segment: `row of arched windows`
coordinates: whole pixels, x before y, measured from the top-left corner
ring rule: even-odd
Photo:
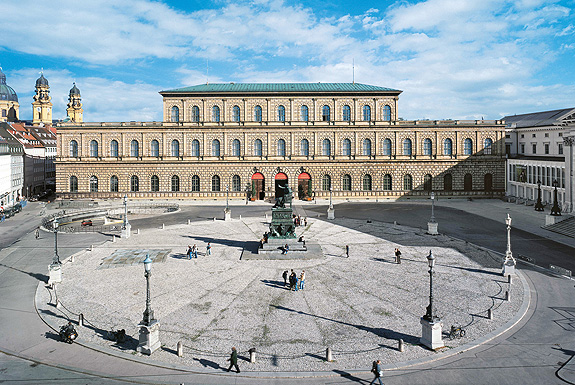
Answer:
[[[170,113],[170,122],[180,122],[180,108],[177,106],[172,106]],[[325,104],[321,109],[322,121],[331,121],[331,107]],[[299,120],[305,122],[309,121],[309,107],[306,105],[301,105]],[[371,121],[371,106],[365,104],[362,108],[362,121]],[[220,106],[212,106],[211,113],[211,122],[220,122]],[[262,122],[262,106],[256,105],[253,111],[253,121],[258,122]],[[345,104],[342,108],[342,121],[351,121],[351,107]],[[391,121],[391,108],[388,104],[382,107],[382,121]],[[286,118],[285,113],[285,106],[279,105],[277,109],[276,121],[285,122]],[[198,106],[193,106],[191,110],[191,122],[200,122],[200,110]],[[241,111],[239,106],[236,105],[232,107],[232,122],[239,122],[241,117]]]
[[[341,190],[346,191],[352,191],[352,177],[348,174],[342,175],[341,186]],[[448,173],[443,176],[443,191],[453,191],[453,179],[452,174]],[[406,173],[403,177],[402,190],[410,191],[413,190],[413,176]],[[362,176],[362,190],[369,191],[373,190],[372,181],[372,177],[369,173]],[[328,174],[324,174],[321,180],[321,190],[328,191],[332,188],[332,177]],[[150,179],[150,192],[160,192],[160,178],[156,175],[152,175]],[[391,174],[385,174],[383,177],[382,189],[385,191],[391,191],[393,186]],[[174,175],[170,178],[171,186],[170,191],[175,192],[181,191],[180,182],[180,176]],[[241,179],[239,175],[232,176],[231,191],[240,192],[242,189]],[[423,179],[423,190],[428,191],[432,191],[433,187],[433,179],[431,174],[426,174]],[[140,191],[139,177],[135,175],[130,177],[129,183],[131,192],[136,192]],[[216,192],[221,191],[221,178],[217,175],[213,175],[211,181],[211,191]],[[464,175],[464,191],[473,191],[473,186],[472,174],[468,173]],[[200,179],[198,175],[191,176],[191,192],[200,192]],[[89,192],[99,192],[98,178],[92,175],[89,180]],[[110,177],[110,192],[119,192],[119,181],[117,176],[114,175]],[[492,174],[484,174],[484,189],[491,192],[493,180]],[[69,188],[72,193],[78,192],[78,178],[72,175],[69,180]]]
[[[352,156],[352,141],[347,138],[342,141],[342,155],[347,156]],[[174,157],[181,157],[180,148],[180,142],[177,140],[172,140],[170,148],[170,155]],[[151,140],[150,151],[150,156],[155,157],[160,157],[160,145],[157,139]],[[382,154],[388,156],[392,156],[392,142],[390,138],[383,139]],[[448,156],[453,155],[453,141],[448,138],[443,141],[443,154]],[[403,140],[403,155],[409,156],[413,155],[412,140],[408,138]],[[427,138],[423,140],[423,155],[431,156],[433,153],[433,148],[431,139]],[[130,156],[137,157],[141,156],[139,142],[133,139],[130,144]],[[263,144],[261,139],[255,139],[254,144],[253,156],[263,156]],[[372,155],[371,140],[367,138],[362,141],[362,155]],[[331,140],[327,138],[322,141],[321,152],[322,155],[331,155]],[[286,156],[286,143],[284,139],[277,140],[277,156]],[[237,139],[232,140],[232,156],[241,156],[241,142]],[[95,140],[90,141],[90,157],[99,157],[99,143]],[[300,141],[300,155],[309,156],[309,142],[306,138]],[[473,151],[473,143],[472,139],[468,138],[464,140],[464,155],[472,155]],[[117,139],[110,142],[110,156],[115,157],[119,156],[119,147]],[[200,144],[198,140],[194,139],[191,144],[191,156],[200,156]],[[70,143],[70,157],[78,157],[78,142],[73,139]],[[220,141],[216,139],[212,141],[212,156],[220,156]],[[488,155],[492,154],[492,149],[493,143],[492,139],[488,138],[484,142],[484,154]]]

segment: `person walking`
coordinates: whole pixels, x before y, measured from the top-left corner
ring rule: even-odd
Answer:
[[[211,244],[209,241],[206,248],[206,251],[207,249],[206,253],[208,256],[211,255]]]
[[[302,270],[302,272],[300,276],[300,289],[303,290],[304,290],[305,276],[305,270]]]
[[[346,245],[346,257],[349,258],[349,245]]]
[[[293,290],[294,290],[296,281],[297,280],[296,275],[296,274],[293,269],[291,269],[291,273],[289,277],[290,287],[290,291]]]
[[[198,249],[195,243],[192,248],[192,252],[195,258],[198,258]]]
[[[38,226],[35,231],[35,239],[39,239],[40,237],[40,231]]]
[[[237,363],[237,351],[235,347],[232,347],[232,352],[230,358],[227,360],[230,361],[230,365],[227,370],[229,372],[231,369],[233,365],[238,373],[240,373],[240,370]]]
[[[282,275],[282,276],[284,280],[284,287],[287,286],[288,272],[289,271],[285,270]]]
[[[378,360],[373,362],[372,368],[371,370],[375,377],[374,378],[370,383],[370,385],[374,384],[375,380],[377,379],[380,385],[384,385],[382,382],[381,377],[383,373],[381,369],[381,362],[382,361]]]
[[[396,264],[401,264],[401,253],[399,249],[397,248],[395,248],[395,254]]]
[[[192,248],[189,244],[188,246],[187,255],[189,260],[193,259],[192,258],[193,250],[192,252]]]

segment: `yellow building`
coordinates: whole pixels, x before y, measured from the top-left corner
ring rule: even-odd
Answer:
[[[397,118],[399,90],[355,83],[231,83],[227,84],[207,84],[159,92],[163,97],[164,122],[83,123],[69,122],[58,124],[57,193],[62,198],[101,198],[127,195],[136,198],[225,198],[228,189],[231,197],[270,198],[282,194],[281,185],[289,184],[301,200],[328,196],[331,188],[335,198],[397,198],[407,195],[426,195],[433,191],[440,195],[459,196],[491,196],[505,192],[504,124],[500,121],[404,121]]]

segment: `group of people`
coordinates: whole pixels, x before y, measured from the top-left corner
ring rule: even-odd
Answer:
[[[307,227],[307,218],[305,217],[303,218],[303,222],[301,216],[302,215],[297,215],[293,214],[293,221],[295,226],[298,227],[303,225],[303,226]]]
[[[195,244],[192,246],[188,245],[187,255],[188,259],[197,258],[198,258],[198,248],[196,244]],[[206,255],[211,255],[211,244],[209,241],[206,247]]]
[[[297,275],[293,269],[291,269],[291,274],[289,274],[287,270],[283,272],[282,276],[284,280],[284,287],[288,286],[288,278],[289,280],[289,290],[292,291],[304,290],[305,278],[305,270],[303,270],[299,277]]]

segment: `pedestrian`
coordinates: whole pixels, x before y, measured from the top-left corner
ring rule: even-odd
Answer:
[[[305,270],[302,270],[302,272],[300,276],[300,289],[303,290],[304,290],[305,274]]]
[[[39,239],[40,237],[40,231],[38,226],[35,231],[35,239]]]
[[[192,248],[189,244],[188,246],[187,255],[190,260],[192,259],[192,255],[193,253]]]
[[[297,274],[294,273],[294,281],[295,291],[298,291],[299,289],[299,280]]]
[[[346,257],[349,258],[349,245],[346,245]]]
[[[227,360],[230,361],[230,365],[227,370],[229,372],[231,369],[233,365],[238,373],[240,373],[240,370],[237,363],[237,351],[235,347],[232,347],[232,352],[230,358]]]
[[[304,217],[304,226],[307,227],[307,217]]]
[[[207,250],[206,254],[208,255],[211,255],[211,244],[209,241],[206,248]]]
[[[283,248],[282,254],[287,254],[287,253],[289,250],[289,245],[287,244],[285,244]]]
[[[192,252],[195,258],[198,258],[198,249],[196,244],[194,244],[192,248]]]
[[[296,275],[296,274],[293,269],[291,269],[291,273],[289,277],[290,287],[290,291],[293,290],[294,290],[296,281],[297,280]]]
[[[380,385],[384,385],[383,384],[381,380],[381,375],[382,377],[383,373],[381,369],[381,362],[382,361],[378,360],[373,362],[371,372],[375,375],[374,379],[370,382],[370,385],[374,384],[375,381],[378,380]]]
[[[397,264],[401,264],[401,253],[399,249],[397,248],[395,248],[395,256],[396,262]]]
[[[289,271],[285,270],[282,275],[282,276],[284,280],[284,287],[287,286],[288,272]]]

